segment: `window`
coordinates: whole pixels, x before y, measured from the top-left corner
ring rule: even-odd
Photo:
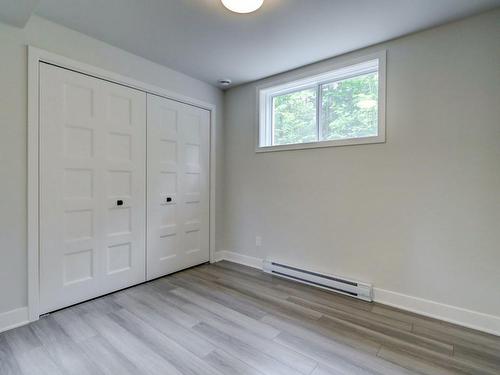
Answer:
[[[272,83],[258,89],[259,118],[257,151],[270,151],[385,142],[385,52],[346,64],[339,65],[326,71],[284,83]]]

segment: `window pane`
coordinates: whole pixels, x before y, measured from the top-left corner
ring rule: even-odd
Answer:
[[[280,145],[313,142],[317,140],[316,103],[317,92],[316,88],[312,88],[274,97],[272,105],[273,107],[273,122],[274,126],[273,133],[273,145]]]
[[[356,138],[378,136],[378,73],[375,72],[327,84],[322,85],[321,122],[321,128],[322,140],[332,140]]]

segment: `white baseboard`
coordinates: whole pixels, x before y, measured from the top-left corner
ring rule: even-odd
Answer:
[[[378,288],[374,287],[374,301],[383,304],[430,317],[495,335],[500,336],[500,317],[445,304]],[[263,259],[244,255],[229,251],[218,251],[215,255],[215,262],[225,260],[255,268],[262,269],[263,263]]]
[[[17,309],[1,313],[0,314],[0,333],[29,323],[28,307],[23,307]]]
[[[380,303],[429,317],[470,328],[484,332],[500,336],[500,317],[487,314],[437,302],[382,289],[374,288],[374,300]]]
[[[215,254],[215,261],[217,262],[225,260],[255,268],[262,270],[263,266],[263,259],[244,255],[235,252],[227,251],[217,251]]]

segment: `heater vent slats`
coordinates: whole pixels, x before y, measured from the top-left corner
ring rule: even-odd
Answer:
[[[311,275],[320,277],[328,279],[334,281],[354,286],[358,286],[358,283],[350,281],[349,281],[335,277],[324,275],[309,271],[300,269],[293,267],[273,262],[273,265],[288,269],[297,271]]]
[[[353,292],[349,292],[344,290],[332,287],[322,284],[310,281],[300,278],[294,276],[290,276],[276,271],[272,271],[272,273],[279,276],[283,276],[289,278],[291,278],[298,281],[303,282],[314,285],[319,287],[333,290],[339,292],[351,295],[355,297],[359,296],[358,295],[358,294]]]
[[[276,262],[266,261],[264,263],[264,271],[274,275],[317,287],[350,296],[356,298],[371,302],[373,300],[372,293],[372,285],[365,283],[331,275],[327,275],[311,271]]]

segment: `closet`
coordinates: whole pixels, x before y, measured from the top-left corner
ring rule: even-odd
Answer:
[[[40,63],[39,136],[39,225],[40,314],[46,313],[174,272],[209,260],[209,155],[210,111],[45,63]]]

